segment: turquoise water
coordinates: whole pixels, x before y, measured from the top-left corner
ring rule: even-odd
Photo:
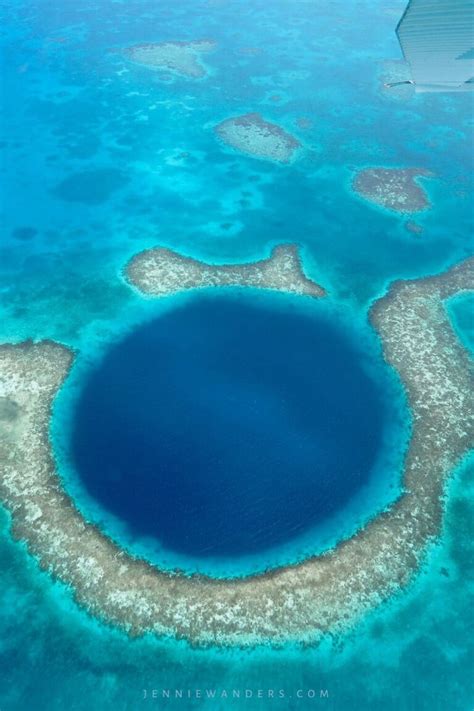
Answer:
[[[473,353],[474,351],[474,296],[471,294],[463,294],[451,299],[448,303],[448,310],[454,326],[464,346]]]
[[[441,270],[472,252],[471,164],[471,98],[467,95],[419,95],[404,103],[379,91],[383,60],[400,58],[394,27],[406,3],[304,0],[197,1],[62,3],[10,1],[1,8],[5,18],[2,39],[2,231],[0,262],[0,338],[5,341],[51,337],[79,350],[77,365],[55,411],[54,440],[65,480],[85,511],[90,503],[70,475],[64,441],[70,426],[71,408],[90,370],[111,347],[136,327],[173,306],[139,298],[122,280],[125,261],[140,250],[160,243],[210,261],[243,261],[266,256],[275,243],[293,241],[301,246],[306,272],[329,291],[327,310],[354,330],[370,369],[378,347],[366,321],[368,307],[393,279],[419,276]],[[271,704],[255,697],[246,701],[212,700],[141,701],[142,688],[192,688],[285,689],[286,698],[273,701],[278,708],[383,709],[469,709],[472,705],[471,671],[474,659],[468,627],[468,602],[473,583],[472,492],[467,464],[450,486],[445,528],[414,587],[380,608],[344,639],[328,639],[319,649],[191,650],[185,644],[151,639],[132,640],[101,625],[75,606],[69,591],[40,571],[21,545],[11,542],[5,514],[0,551],[2,568],[0,705],[2,709],[136,709],[145,704],[156,707],[261,708]],[[424,182],[433,208],[415,218],[424,228],[420,236],[406,231],[403,218],[371,207],[350,193],[353,171],[368,165],[426,167],[437,176]],[[292,166],[278,166],[237,154],[218,143],[211,128],[224,118],[254,110],[296,135],[304,147],[302,158]],[[199,82],[174,79],[128,65],[114,49],[135,43],[202,38],[216,40],[216,51],[205,56],[211,75]],[[467,307],[453,308],[460,334],[467,344],[472,323]],[[308,699],[308,689],[328,689],[329,699]],[[403,438],[393,441],[395,473]],[[302,117],[313,122],[309,129],[297,124]]]

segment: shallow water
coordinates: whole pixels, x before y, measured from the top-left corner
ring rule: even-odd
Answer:
[[[0,339],[55,338],[78,350],[77,366],[57,403],[53,436],[66,485],[90,517],[112,526],[73,478],[63,441],[71,431],[71,411],[92,371],[122,337],[173,307],[139,298],[122,280],[123,265],[137,251],[160,243],[200,258],[224,262],[265,257],[274,243],[295,241],[302,245],[306,271],[327,289],[337,321],[344,312],[370,365],[379,357],[367,324],[367,307],[392,280],[437,272],[472,251],[471,163],[471,100],[469,95],[421,94],[404,103],[381,93],[379,78],[382,60],[401,58],[394,29],[406,3],[402,0],[358,1],[179,0],[48,4],[40,0],[13,0],[2,8],[5,18],[2,40],[2,183],[0,259]],[[471,465],[450,486],[445,527],[438,547],[430,554],[421,577],[411,589],[378,609],[350,635],[314,649],[196,652],[174,641],[132,640],[101,625],[76,606],[69,591],[38,570],[21,545],[11,542],[5,517],[0,552],[2,570],[0,704],[2,709],[135,709],[141,706],[141,688],[284,688],[287,696],[274,704],[280,708],[315,708],[316,700],[296,697],[297,689],[328,688],[329,698],[318,703],[332,709],[464,711],[471,706],[473,650],[466,627],[473,576]],[[420,236],[407,232],[404,218],[372,207],[352,195],[350,185],[354,170],[370,165],[428,168],[437,177],[424,181],[433,208],[415,218],[424,228]],[[236,154],[216,141],[212,127],[227,117],[255,110],[295,135],[305,147],[304,157],[292,166],[278,166]],[[167,78],[130,65],[111,49],[136,43],[206,37],[217,40],[217,50],[204,58],[212,74],[199,83]],[[150,706],[242,708],[243,701],[187,699],[170,702],[149,702]],[[457,328],[467,344],[472,324],[467,307],[453,307]],[[390,470],[396,484],[402,437],[398,428]],[[389,493],[384,486],[369,499],[380,506]],[[266,703],[256,697],[245,702],[246,708],[264,708]],[[309,534],[297,554],[306,555],[314,542]],[[132,536],[118,527],[113,532],[133,547]],[[302,129],[299,118],[310,119],[311,126]],[[368,507],[358,505],[359,522]],[[272,566],[277,559],[269,554],[264,561]],[[288,559],[298,552],[286,548]]]

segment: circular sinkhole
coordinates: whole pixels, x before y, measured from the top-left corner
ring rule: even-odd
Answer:
[[[256,555],[294,540],[338,515],[361,490],[370,485],[383,442],[387,418],[383,388],[364,368],[364,356],[344,329],[317,311],[275,307],[270,298],[252,299],[228,293],[220,296],[201,294],[141,326],[112,347],[84,383],[74,413],[71,448],[73,464],[89,495],[105,510],[124,523],[134,539],[156,540],[163,549],[192,559],[227,558]]]

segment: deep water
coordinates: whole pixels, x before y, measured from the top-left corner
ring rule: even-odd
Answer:
[[[314,318],[305,313],[273,308],[272,303],[253,305],[251,298],[201,296],[141,327],[111,349],[87,381],[77,406],[72,446],[74,462],[89,493],[107,509],[129,525],[132,536],[157,538],[165,548],[195,557],[247,555],[272,548],[324,523],[371,482],[384,437],[387,414],[383,396],[360,363],[360,354],[342,329],[324,317]]]
[[[394,279],[437,273],[472,252],[472,97],[467,94],[423,94],[402,102],[379,90],[384,60],[402,58],[394,31],[406,0],[166,0],[82,1],[10,0],[2,5],[1,68],[0,341],[53,338],[77,350],[77,364],[55,407],[53,439],[65,482],[84,512],[107,528],[113,522],[89,500],[68,456],[74,409],[94,371],[126,338],[159,317],[173,319],[174,304],[142,299],[122,280],[124,264],[137,252],[159,243],[211,262],[243,261],[268,255],[274,243],[298,242],[307,272],[328,290],[328,313],[366,356],[364,370],[394,405],[385,427],[402,415],[409,425],[397,382],[387,383],[379,372],[380,352],[367,323],[368,307]],[[162,708],[261,709],[271,704],[256,697],[256,689],[284,688],[286,697],[274,700],[274,708],[382,711],[465,711],[473,706],[473,635],[468,633],[472,595],[474,522],[471,461],[449,485],[444,530],[415,584],[361,622],[350,635],[328,640],[318,649],[192,650],[180,641],[133,639],[103,626],[75,604],[72,593],[39,569],[22,544],[12,542],[7,514],[3,514],[0,547],[0,708],[4,711]],[[425,167],[436,176],[424,182],[433,207],[415,218],[424,230],[416,235],[406,230],[404,218],[372,207],[351,194],[353,172],[363,166]],[[305,147],[300,161],[291,166],[275,165],[236,154],[216,141],[212,127],[227,117],[255,110],[295,135]],[[212,72],[206,80],[189,82],[128,65],[115,49],[135,43],[202,38],[216,40],[216,51],[204,57]],[[392,461],[378,461],[369,496],[358,503],[358,522],[395,494],[404,439],[402,422],[386,433]],[[248,701],[197,699],[141,702],[142,688],[254,690]],[[462,341],[472,347],[472,310],[467,300],[454,302],[450,311]],[[307,554],[313,541],[311,527],[298,551],[286,546],[287,559]],[[297,689],[328,689],[329,699],[297,698]],[[144,551],[147,546],[116,526],[113,534]],[[349,525],[346,515],[325,538],[327,544]]]

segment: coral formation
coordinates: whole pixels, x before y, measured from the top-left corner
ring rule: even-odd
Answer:
[[[404,466],[404,493],[394,505],[333,550],[299,564],[241,579],[221,580],[198,575],[168,574],[146,562],[132,557],[82,517],[62,488],[48,438],[52,403],[73,362],[73,353],[59,344],[47,342],[0,346],[0,495],[11,513],[14,537],[25,541],[42,566],[71,586],[79,602],[91,612],[133,634],[148,632],[184,637],[195,644],[243,645],[294,640],[313,642],[326,632],[343,630],[365,612],[407,584],[422,561],[427,544],[439,533],[442,519],[444,487],[448,476],[472,444],[474,433],[472,390],[474,379],[469,358],[452,329],[442,301],[462,291],[474,290],[474,258],[439,276],[397,283],[371,307],[370,320],[380,336],[386,361],[397,370],[405,386],[413,417],[413,431]]]
[[[280,245],[274,248],[269,258],[249,263],[219,265],[215,264],[211,265],[182,255],[165,248],[159,247],[144,251],[134,256],[126,266],[125,273],[129,282],[145,295],[163,296],[194,288],[217,286],[250,286],[312,296],[324,296],[325,290],[304,275],[296,245]]]
[[[399,213],[413,213],[423,211],[431,206],[428,197],[422,186],[418,182],[418,177],[434,177],[431,172],[421,168],[368,168],[358,172],[353,181],[353,188],[356,193],[367,200],[377,205]]]
[[[249,113],[244,115],[225,120],[215,127],[216,134],[226,144],[239,151],[256,157],[283,163],[289,163],[295,156],[300,144],[296,138],[277,125],[264,120],[258,113]]]
[[[193,79],[203,78],[208,72],[200,57],[202,53],[208,52],[215,47],[215,43],[207,40],[190,42],[167,42],[136,45],[125,49],[125,55],[132,61],[152,69],[164,70]]]

